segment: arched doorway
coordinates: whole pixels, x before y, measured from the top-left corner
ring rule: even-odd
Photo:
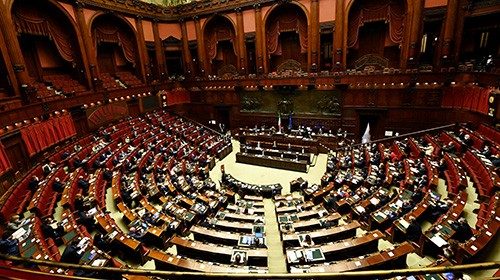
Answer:
[[[385,68],[393,67],[397,68],[400,64],[400,60],[401,46],[403,42],[404,26],[407,8],[404,0],[359,0],[354,2],[349,11],[348,21],[347,56],[347,62],[348,68],[360,70],[369,69],[381,70]]]
[[[236,50],[236,35],[234,27],[231,21],[225,17],[221,16],[215,16],[208,21],[205,26],[204,33],[206,53],[211,66],[210,73],[220,76],[220,77],[237,74],[237,59],[238,61]]]
[[[32,95],[27,96],[29,102],[72,96],[87,89],[83,85],[85,78],[84,69],[76,38],[76,33],[73,23],[66,15],[49,1],[37,1],[17,0],[12,7],[12,15],[18,34],[18,38],[23,56],[26,63],[26,69],[31,79],[30,84],[35,90]]]
[[[123,88],[133,87],[142,85],[142,82],[136,77],[139,73],[139,62],[137,50],[136,36],[132,28],[122,19],[116,16],[109,14],[97,16],[92,23],[92,36],[97,54],[98,69],[103,87],[109,90]]]
[[[266,20],[265,27],[266,50],[269,60],[269,72],[299,71],[307,69],[308,29],[307,18],[303,10],[295,4],[283,4],[271,11]]]

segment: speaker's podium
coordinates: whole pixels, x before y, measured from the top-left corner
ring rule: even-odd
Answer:
[[[303,179],[303,178],[300,177],[296,179],[291,181],[290,184],[290,191],[293,192],[297,191],[301,191],[306,188],[308,187],[308,182]]]

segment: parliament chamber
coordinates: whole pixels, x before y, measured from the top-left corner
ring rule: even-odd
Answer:
[[[500,121],[500,25],[500,0],[3,0],[0,5],[0,279],[480,279],[500,279]]]

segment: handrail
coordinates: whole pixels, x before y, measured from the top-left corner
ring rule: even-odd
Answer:
[[[367,143],[366,144],[380,143],[381,142],[391,141],[404,138],[411,136],[412,136],[425,133],[448,128],[454,127],[458,124],[448,124],[450,125],[446,125],[432,128],[418,131],[399,135],[397,136],[388,137],[371,141]],[[362,143],[358,143],[356,144],[355,144],[340,148],[337,149],[337,151],[343,150],[347,148],[350,149],[363,145],[365,145]]]
[[[223,135],[222,133],[217,131],[212,128],[190,118],[179,114],[176,112],[170,111],[169,109],[169,113],[170,113],[179,117],[195,123],[213,132],[222,137],[224,137],[224,133]]]
[[[341,279],[354,278],[379,277],[388,277],[430,274],[437,274],[447,272],[470,271],[489,269],[500,269],[500,261],[478,263],[450,266],[442,266],[423,268],[415,268],[388,270],[357,271],[347,272],[325,273],[305,273],[301,274],[283,273],[260,274],[254,273],[236,274],[192,272],[164,271],[158,270],[135,269],[125,268],[97,267],[86,265],[80,265],[40,260],[28,259],[0,254],[0,259],[8,260],[18,262],[25,262],[36,265],[69,269],[76,269],[97,272],[104,272],[133,275],[167,277],[170,279],[183,279],[192,277],[218,279],[288,279],[292,277],[295,279]],[[21,268],[11,268],[15,270]]]

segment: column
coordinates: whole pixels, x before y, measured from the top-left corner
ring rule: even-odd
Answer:
[[[5,40],[2,34],[3,33],[1,29],[0,30],[0,59],[3,59],[7,72],[8,78],[11,84],[14,96],[19,97],[21,94],[19,85],[11,63],[11,59],[9,55],[9,53],[7,49],[8,48]],[[0,14],[0,16],[2,16],[3,17],[4,16]],[[11,94],[8,95],[11,96]]]
[[[182,46],[182,50],[184,63],[184,71],[190,76],[194,73],[193,71],[193,67],[191,53],[189,48],[189,44],[187,32],[187,29],[185,21],[182,17],[179,22],[181,27]]]
[[[422,37],[423,20],[423,16],[424,2],[426,1],[414,1],[413,4],[414,6],[411,26],[410,37],[409,49],[408,58],[408,63],[411,65],[415,64],[419,53],[420,42]]]
[[[260,4],[254,4],[255,18],[255,25],[256,29],[255,33],[256,55],[256,62],[257,74],[262,74],[267,73],[267,63],[265,63],[266,53],[265,45],[263,35],[263,28],[261,8]]]
[[[99,75],[97,67],[97,54],[92,38],[91,33],[85,19],[84,14],[84,10],[85,4],[81,2],[76,2],[74,8],[77,19],[77,25],[81,35],[82,39],[83,46],[81,54],[83,59],[86,66],[88,74],[89,79],[91,80],[90,85],[91,89],[95,89],[96,83],[98,81]]]
[[[248,73],[247,59],[247,55],[245,42],[244,25],[243,17],[242,13],[241,8],[236,8],[235,11],[236,11],[237,23],[237,32],[236,30],[237,35],[239,64],[239,70],[238,68],[239,73],[244,74]]]
[[[14,72],[18,83],[23,89],[27,89],[27,85],[29,84],[30,80],[29,75],[27,71],[25,61],[21,50],[20,45],[18,40],[14,22],[11,14],[7,12],[7,10],[3,1],[0,5],[0,24],[3,28],[2,32],[4,37],[5,42],[5,46],[11,60],[13,72]],[[21,94],[18,88],[16,94]]]
[[[201,70],[201,75],[203,76],[209,74],[211,74],[211,70],[210,63],[207,59],[206,54],[205,45],[203,40],[203,36],[199,19],[198,15],[193,17],[195,24],[196,33],[197,39],[197,47],[199,63],[202,69]]]
[[[337,0],[335,9],[335,23],[333,39],[333,53],[334,51],[333,59],[334,71],[341,71],[345,69],[344,52],[346,45],[345,40],[346,42],[347,35],[344,35],[344,13],[345,15],[344,6],[344,0]]]
[[[319,34],[320,30],[319,25],[319,0],[311,0],[310,25],[309,34],[308,39],[310,40],[309,44],[308,59],[308,68],[310,72],[315,72],[318,70],[319,60],[319,54],[320,38]]]
[[[441,44],[441,49],[439,59],[439,66],[447,66],[451,54],[451,50],[453,46],[455,33],[454,32],[458,7],[458,0],[449,0],[448,2],[446,16],[444,26],[444,30],[443,41]]]
[[[147,68],[148,70],[147,64],[148,60],[147,56],[146,45],[142,21],[142,16],[137,16],[135,20],[136,21],[137,31],[137,40],[138,46],[139,64],[140,64],[139,68],[142,75],[142,79],[144,83],[147,83],[148,81],[147,77],[150,77],[150,72],[149,74]]]
[[[455,26],[455,46],[454,50],[452,63],[457,64],[460,58],[461,49],[462,43],[463,31],[465,18],[470,11],[471,6],[469,5],[469,1],[467,0],[457,0],[459,1],[458,5],[457,18]]]
[[[153,30],[155,49],[158,68],[157,70],[160,75],[160,80],[164,80],[168,74],[166,69],[165,62],[165,56],[162,45],[162,42],[159,34],[158,21],[159,20],[155,19],[153,21]]]

